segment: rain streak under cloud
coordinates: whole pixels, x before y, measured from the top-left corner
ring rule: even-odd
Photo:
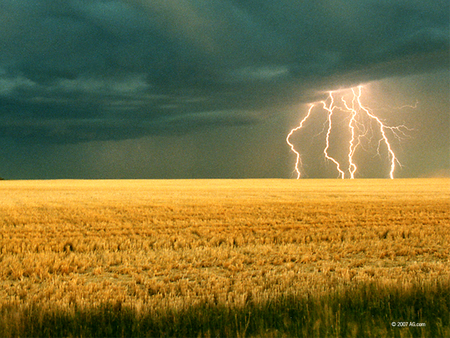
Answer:
[[[284,142],[285,135],[307,111],[306,103],[324,99],[328,90],[371,83],[381,109],[419,102],[417,110],[385,113],[411,125],[416,130],[400,149],[404,165],[403,176],[427,175],[449,169],[449,1],[275,1],[236,1],[152,0],[96,1],[4,0],[0,5],[0,156],[0,176],[15,178],[106,177],[118,178],[237,177],[290,177],[293,161]],[[326,171],[312,161],[311,177],[327,176]]]

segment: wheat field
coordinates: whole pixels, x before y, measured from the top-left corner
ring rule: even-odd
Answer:
[[[450,179],[342,180],[302,180],[263,179],[259,180],[84,180],[0,181],[0,306],[26,307],[31,304],[39,304],[39,308],[67,310],[117,302],[139,313],[151,309],[163,308],[180,309],[206,301],[227,306],[240,307],[249,302],[260,303],[281,295],[309,293],[322,294],[359,283],[375,282],[381,285],[407,285],[445,280],[450,276]]]

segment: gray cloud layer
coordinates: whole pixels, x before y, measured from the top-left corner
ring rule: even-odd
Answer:
[[[101,1],[3,0],[0,6],[0,134],[25,141],[67,143],[91,140],[125,139],[154,134],[181,133],[212,126],[255,123],[277,107],[297,102],[313,89],[349,85],[390,76],[411,74],[449,66],[449,19],[450,5],[448,1],[391,0],[311,1],[228,0],[216,1],[182,0],[122,0]]]

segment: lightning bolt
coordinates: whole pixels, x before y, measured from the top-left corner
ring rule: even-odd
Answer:
[[[351,108],[347,103],[343,96],[341,99],[346,109],[351,113],[351,117],[349,121],[348,127],[351,132],[351,138],[349,142],[349,149],[348,154],[349,168],[350,178],[353,179],[356,171],[357,167],[354,161],[353,162],[353,157],[357,148],[360,143],[360,136],[358,136],[358,141],[355,145],[355,137],[356,139],[355,133],[357,112],[355,108],[355,94],[353,97]]]
[[[299,152],[297,152],[294,146],[290,141],[290,138],[294,132],[301,129],[306,120],[308,119],[311,114],[312,109],[314,108],[314,104],[311,104],[307,114],[301,121],[299,125],[295,128],[293,128],[287,136],[286,139],[287,144],[290,146],[292,153],[293,151],[296,155],[296,160],[295,167],[294,171],[295,171],[297,175],[297,179],[299,179],[301,175],[300,171],[299,166],[302,166],[301,157]]]
[[[359,106],[371,119],[375,120],[379,128],[382,138],[379,142],[384,141],[389,153],[391,166],[390,167],[390,171],[389,175],[392,180],[394,177],[394,173],[396,166],[395,164],[397,163],[401,165],[394,153],[385,132],[386,129],[394,130],[392,129],[397,129],[400,127],[388,127],[384,125],[380,119],[371,113],[369,109],[363,106],[361,102],[362,86],[358,86],[358,92],[356,93],[354,88],[352,88],[352,92],[354,96],[357,100]]]
[[[337,92],[330,91],[327,99],[316,104],[310,104],[307,115],[301,120],[299,125],[291,130],[287,136],[286,141],[292,152],[296,155],[296,159],[294,171],[298,180],[301,176],[301,171],[302,163],[301,156],[290,139],[293,134],[303,128],[304,124],[311,116],[315,107],[321,106],[323,110],[327,112],[327,119],[324,125],[324,132],[326,127],[325,146],[323,152],[325,159],[332,162],[336,167],[338,173],[338,177],[344,179],[348,173],[350,179],[354,179],[358,169],[354,156],[360,145],[364,151],[365,149],[360,141],[365,138],[370,142],[374,133],[372,124],[375,124],[380,136],[377,149],[377,155],[381,156],[380,151],[381,146],[384,145],[388,153],[389,165],[389,177],[393,180],[395,171],[397,165],[401,166],[399,161],[394,152],[388,137],[388,133],[393,134],[397,139],[401,140],[402,136],[406,136],[405,130],[412,130],[403,125],[397,126],[388,126],[379,118],[375,115],[371,109],[363,105],[361,98],[363,86],[359,86],[350,89],[352,97],[351,101],[346,99],[343,93],[340,98],[343,104],[337,105],[334,97],[341,91]],[[348,165],[347,169],[343,169],[341,163],[329,153],[330,143],[330,139],[333,129],[333,117],[336,109],[348,115],[348,128],[350,136],[348,143],[347,157]],[[413,108],[417,107],[417,101],[415,106],[403,106]],[[369,131],[372,135],[369,139]]]
[[[329,93],[330,102],[329,106],[327,106],[325,101],[321,101],[322,104],[324,109],[328,112],[328,128],[326,136],[326,146],[324,149],[324,155],[327,160],[331,160],[336,166],[337,171],[339,172],[339,176],[343,179],[345,178],[345,172],[340,169],[340,163],[335,159],[328,154],[329,144],[329,139],[332,129],[332,116],[334,112],[335,107],[334,104],[333,92]]]

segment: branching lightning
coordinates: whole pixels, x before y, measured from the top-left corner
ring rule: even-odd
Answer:
[[[327,119],[324,126],[324,132],[326,128],[325,145],[323,153],[326,160],[332,162],[335,166],[338,173],[338,177],[343,179],[347,177],[354,179],[358,169],[355,158],[355,153],[359,147],[363,148],[361,140],[366,139],[370,142],[375,133],[379,136],[377,150],[377,155],[380,156],[380,148],[385,146],[389,162],[389,177],[393,180],[397,165],[401,165],[394,152],[388,137],[388,132],[396,138],[400,140],[407,130],[412,130],[403,125],[395,126],[388,126],[379,118],[375,115],[371,109],[363,105],[361,98],[363,86],[358,86],[346,91],[347,93],[351,92],[351,101],[346,98],[346,94],[341,94],[340,97],[341,104],[337,104],[335,97],[341,92],[329,92],[328,99],[310,105],[307,115],[301,120],[299,125],[291,130],[287,136],[286,141],[292,152],[296,155],[295,172],[298,180],[301,176],[302,161],[300,152],[295,147],[291,140],[293,134],[303,128],[305,123],[311,116],[316,107],[321,107],[327,114]],[[346,169],[336,157],[330,154],[330,138],[334,128],[333,123],[333,117],[336,110],[347,114],[348,121],[347,125],[350,137],[348,143],[346,161],[348,165]],[[415,106],[407,106],[413,108],[417,107],[417,101]]]
[[[324,155],[327,160],[331,160],[336,166],[337,171],[338,171],[341,178],[344,179],[345,177],[345,173],[340,168],[340,163],[335,159],[328,154],[329,144],[330,146],[329,139],[331,134],[332,128],[332,118],[334,111],[335,108],[334,103],[334,99],[332,94],[331,91],[329,96],[331,101],[328,107],[325,102],[326,101],[322,101],[323,108],[328,112],[328,128],[326,136],[326,146],[324,149]]]
[[[299,179],[301,175],[299,168],[302,164],[301,161],[301,157],[299,152],[297,152],[294,146],[290,141],[290,138],[294,132],[301,129],[306,120],[308,119],[311,114],[311,112],[315,105],[311,105],[308,111],[308,114],[301,121],[298,127],[295,128],[291,130],[286,139],[286,141],[290,147],[292,152],[294,152],[296,155],[295,171],[297,175],[297,179]]]

